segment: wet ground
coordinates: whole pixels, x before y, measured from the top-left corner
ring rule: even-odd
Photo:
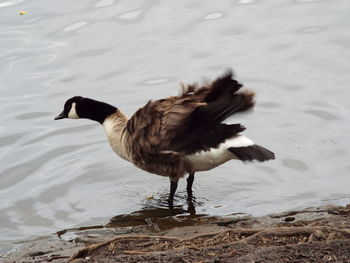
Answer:
[[[167,216],[163,213],[162,221],[153,220],[144,214],[135,215],[128,222],[138,221],[138,223],[110,228],[91,227],[90,229],[72,229],[60,232],[53,236],[35,241],[29,242],[18,251],[4,258],[5,262],[27,263],[32,262],[66,262],[70,260],[75,263],[88,262],[188,262],[309,262],[350,262],[350,204],[346,207],[338,207],[332,206],[306,209],[301,211],[294,211],[262,217],[253,217],[246,215],[231,215],[224,217],[196,216],[185,218],[174,216]]]

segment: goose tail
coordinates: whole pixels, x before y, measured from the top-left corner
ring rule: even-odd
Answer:
[[[254,145],[243,147],[231,147],[227,149],[233,154],[240,160],[244,162],[248,161],[252,161],[256,160],[257,161],[262,162],[270,160],[275,159],[275,154],[271,151],[259,145]]]

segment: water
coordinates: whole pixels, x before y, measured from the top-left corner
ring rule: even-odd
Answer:
[[[157,0],[121,1],[107,0],[87,1],[2,0],[0,4],[0,119],[0,251],[4,252],[20,241],[72,227],[104,224],[115,216],[162,206],[169,187],[168,179],[145,173],[115,156],[107,143],[102,127],[87,120],[52,120],[62,109],[64,101],[71,96],[80,95],[112,103],[130,115],[150,99],[179,94],[179,81],[187,83],[214,78],[228,67],[233,67],[240,81],[257,92],[257,106],[253,114],[239,116],[230,122],[241,122],[248,127],[247,134],[256,142],[276,152],[277,160],[269,163],[247,165],[236,162],[231,162],[211,171],[196,175],[194,186],[197,214],[222,215],[239,212],[258,215],[328,203],[344,204],[350,201],[349,123],[350,17],[350,3],[346,0],[266,0],[194,1],[161,1]],[[185,207],[185,179],[180,184],[176,205]],[[18,15],[21,10],[28,11],[26,15]]]

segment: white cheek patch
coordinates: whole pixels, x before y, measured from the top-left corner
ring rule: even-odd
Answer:
[[[68,114],[68,118],[73,119],[78,119],[80,118],[77,113],[76,110],[76,103],[72,103],[71,109],[70,110]]]

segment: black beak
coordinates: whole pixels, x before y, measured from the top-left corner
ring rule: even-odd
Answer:
[[[54,120],[57,120],[67,118],[67,117],[64,113],[63,111],[61,114],[60,113],[57,117],[56,116]]]

